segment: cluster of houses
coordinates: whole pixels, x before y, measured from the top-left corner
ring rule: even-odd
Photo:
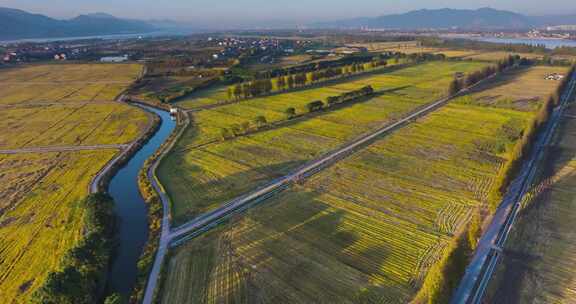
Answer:
[[[216,46],[223,47],[223,49],[216,53],[212,54],[212,58],[216,60],[236,57],[248,50],[251,50],[265,52],[282,52],[288,54],[294,53],[296,49],[302,48],[310,44],[312,42],[307,40],[295,40],[268,38],[245,38],[233,37],[217,38],[209,37],[208,41],[211,45]]]
[[[85,47],[72,44],[47,44],[25,43],[26,44],[9,45],[5,46],[5,52],[0,57],[1,61],[4,63],[14,63],[23,62],[53,60],[60,61],[79,58],[89,50]]]

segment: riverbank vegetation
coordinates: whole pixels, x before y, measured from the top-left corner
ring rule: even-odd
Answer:
[[[88,196],[79,203],[84,210],[85,216],[83,228],[84,236],[78,245],[68,250],[61,263],[59,271],[51,272],[41,287],[34,293],[33,302],[37,303],[82,304],[87,304],[101,302],[106,288],[108,270],[111,262],[116,245],[117,221],[114,211],[114,201],[108,194],[96,193]]]

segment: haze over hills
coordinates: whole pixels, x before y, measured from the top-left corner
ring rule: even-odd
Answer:
[[[0,39],[4,40],[34,38],[43,38],[66,37],[117,34],[142,33],[154,31],[155,27],[147,22],[134,20],[120,19],[108,14],[100,13],[81,15],[75,18],[67,20],[59,20],[42,15],[29,13],[22,10],[7,8],[0,8]]]
[[[423,9],[400,14],[386,15],[378,17],[369,17],[314,23],[309,26],[313,28],[356,28],[367,27],[371,28],[410,29],[441,29],[454,28],[475,30],[490,29],[510,29],[515,30],[554,25],[576,24],[576,15],[554,16],[529,16],[508,11],[485,8],[474,10],[444,8],[446,9]],[[200,24],[194,23],[178,22],[166,19],[145,21],[119,18],[105,13],[84,14],[72,19],[64,20],[57,19],[16,9],[0,7],[0,40],[10,40],[30,38],[52,38],[120,34],[146,33],[158,30],[176,30],[197,31],[202,28],[208,29]],[[273,29],[297,27],[297,22],[275,20],[275,22],[256,21],[249,24],[236,24],[233,29],[275,28]]]
[[[335,28],[358,28],[362,27],[377,28],[414,29],[433,29],[450,28],[473,29],[523,29],[548,25],[556,25],[565,24],[568,22],[576,23],[576,16],[528,16],[513,12],[488,8],[481,8],[476,10],[456,9],[445,8],[432,10],[426,9],[418,10],[400,14],[387,15],[371,18],[358,18],[328,22],[317,23],[313,25],[314,27]]]

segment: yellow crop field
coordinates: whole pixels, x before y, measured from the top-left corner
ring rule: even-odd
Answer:
[[[49,272],[57,270],[65,252],[77,244],[83,233],[83,208],[78,204],[88,193],[89,184],[97,172],[118,153],[117,149],[99,149],[99,145],[120,144],[130,143],[145,130],[149,120],[147,114],[131,106],[113,101],[139,74],[140,65],[65,64],[61,65],[34,65],[0,71],[0,150],[11,150],[12,154],[0,153],[0,259],[0,303],[29,303],[31,294],[43,283]],[[66,152],[21,153],[21,148],[38,148],[48,146],[52,147],[73,146],[89,146],[93,150]]]
[[[28,298],[35,288],[41,285],[49,272],[57,268],[64,253],[81,238],[83,218],[82,210],[77,203],[88,194],[88,184],[96,172],[113,157],[116,151],[109,150],[105,151],[84,151],[78,152],[12,155],[1,157],[0,193],[2,197],[0,219],[0,297],[8,303],[28,303]]]
[[[91,101],[111,101],[138,77],[142,66],[135,64],[109,65],[103,64],[55,64],[53,65],[35,65],[4,70],[0,75],[0,91],[2,95],[0,99],[0,105],[14,105],[26,103],[84,102]]]
[[[499,78],[497,82],[486,84],[462,100],[462,102],[470,102],[481,105],[498,107],[511,108],[519,110],[533,110],[539,106],[541,102],[551,94],[553,89],[558,85],[558,80],[545,80],[546,76],[553,74],[566,74],[568,69],[564,67],[537,66],[527,69],[515,70],[507,73]]]
[[[279,302],[302,303],[407,303],[416,294],[430,266],[436,262],[443,248],[468,222],[473,211],[484,206],[494,180],[512,147],[518,136],[534,116],[537,108],[502,107],[497,104],[483,104],[464,97],[389,135],[286,192],[222,226],[178,248],[170,259],[161,298],[163,303],[228,303]],[[226,193],[217,189],[219,182],[228,191],[260,179],[269,179],[283,173],[284,162],[294,161],[300,163],[322,143],[314,139],[308,142],[301,138],[295,145],[286,146],[295,136],[289,131],[297,125],[271,131],[266,142],[262,139],[267,132],[237,140],[203,148],[202,152],[186,158],[181,165],[188,168],[191,176],[199,176],[202,170],[210,173],[199,183],[192,178],[186,184],[202,202]],[[538,68],[521,70],[513,79],[509,74],[482,86],[476,94],[489,94],[525,77],[529,78],[541,72]],[[311,119],[309,128],[297,130],[307,135],[312,134],[338,142],[338,137],[347,138],[346,131],[314,123],[321,120]],[[522,96],[514,94],[512,98],[531,98],[552,92],[556,84],[540,78],[539,85],[527,88]],[[347,113],[347,117],[363,117],[365,112],[358,108],[350,107],[327,115]],[[411,96],[407,93],[388,97],[392,99]],[[374,108],[386,107],[383,102]],[[208,189],[203,195],[202,184]],[[287,153],[298,157],[286,158]]]
[[[0,130],[7,130],[0,134],[0,149],[13,149],[29,147],[50,146],[67,146],[105,144],[124,144],[134,139],[147,125],[147,117],[139,110],[124,104],[107,102],[109,103],[97,103],[56,105],[52,104],[44,106],[37,105],[28,107],[9,108],[0,110]],[[128,120],[133,121],[128,126],[124,123]]]

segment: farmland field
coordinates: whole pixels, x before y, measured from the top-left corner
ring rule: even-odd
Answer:
[[[441,250],[466,225],[473,210],[484,207],[495,176],[508,156],[511,147],[534,114],[537,107],[507,107],[479,102],[474,98],[494,94],[503,87],[514,85],[510,81],[540,73],[539,68],[521,70],[517,76],[506,75],[484,86],[470,98],[459,98],[443,108],[388,136],[264,204],[177,249],[169,261],[162,296],[163,303],[269,303],[273,302],[308,303],[407,303],[414,297],[430,265],[436,261]],[[532,99],[540,105],[543,97],[554,90],[555,83],[547,82],[542,76],[539,83],[509,97],[513,99]],[[250,163],[271,159],[289,150],[282,145],[274,145],[274,152],[266,152],[272,144],[261,144]],[[234,146],[221,152],[213,151],[209,155],[219,155],[219,161],[205,167],[222,166],[226,160],[234,159],[247,144],[223,143]],[[242,167],[237,167],[231,178],[238,176],[236,183],[246,183],[250,180]],[[271,137],[282,143],[285,134]],[[362,117],[360,110],[347,114]],[[253,171],[265,171],[268,167],[262,166]],[[190,157],[185,162],[193,162],[196,158]],[[337,112],[351,111],[352,107]],[[329,134],[336,137],[340,131]],[[321,124],[316,129],[325,130]],[[270,166],[277,173],[278,168]]]
[[[8,155],[0,153],[0,268],[0,303],[29,303],[31,294],[43,283],[48,273],[58,269],[65,252],[77,243],[82,236],[84,209],[78,204],[88,193],[89,184],[95,175],[118,151],[113,149],[70,152],[29,153]],[[4,70],[0,74],[0,150],[54,146],[121,144],[128,143],[135,139],[148,125],[148,115],[130,106],[113,101],[138,75],[141,69],[139,65],[65,64],[61,65],[34,65]]]
[[[467,97],[463,98],[462,102],[468,102],[480,105],[514,109],[519,110],[535,110],[543,100],[551,93],[551,89],[557,85],[557,81],[543,79],[548,75],[556,73],[562,74],[566,72],[567,68],[544,66],[537,66],[526,69],[518,69],[507,73],[498,78],[498,82],[487,83],[480,92],[475,92]]]
[[[0,149],[14,149],[27,147],[50,146],[107,144],[122,144],[131,141],[147,124],[147,117],[135,108],[119,103],[106,102],[106,103],[67,104],[59,105],[55,104],[20,107],[12,107],[0,110],[0,130],[10,130],[10,132],[0,132]],[[127,125],[122,122],[130,120],[134,123]]]
[[[347,83],[251,100],[193,114],[194,124],[179,142],[174,150],[159,168],[159,177],[173,200],[173,219],[178,223],[209,210],[242,193],[338,146],[347,141],[381,125],[399,118],[417,107],[435,100],[442,94],[456,71],[474,71],[484,64],[469,62],[434,62],[399,70],[389,73],[374,75]],[[236,122],[246,121],[258,115],[265,115],[270,122],[282,119],[284,109],[293,106],[301,113],[306,103],[359,88],[370,83],[377,90],[389,89],[394,90],[366,101],[333,111],[324,112],[304,119],[297,119],[282,127],[227,141],[207,144],[219,137],[221,128]]]
[[[566,116],[561,124],[542,169],[542,175],[532,191],[532,198],[521,212],[505,247],[503,259],[491,283],[489,295],[491,303],[574,303],[576,299],[576,273],[574,267],[576,263],[576,235],[574,231],[574,223],[576,219],[576,147],[576,119]],[[572,104],[568,115],[574,115],[576,110]]]

